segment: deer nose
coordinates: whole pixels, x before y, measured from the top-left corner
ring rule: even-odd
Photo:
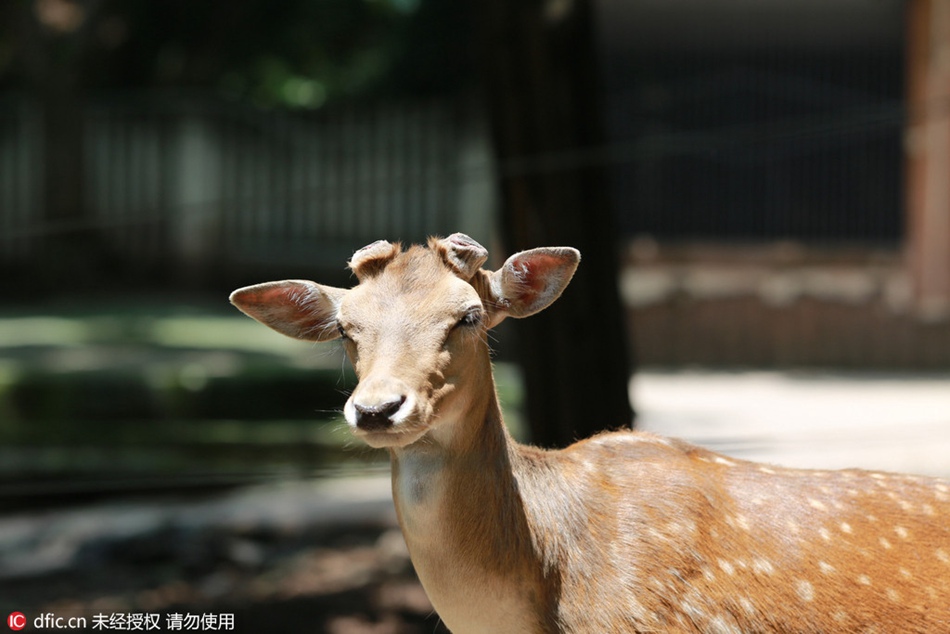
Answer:
[[[370,405],[357,402],[353,402],[356,415],[356,426],[365,431],[378,431],[386,429],[393,425],[392,417],[398,412],[406,400],[406,395],[401,395],[387,399],[382,402]]]

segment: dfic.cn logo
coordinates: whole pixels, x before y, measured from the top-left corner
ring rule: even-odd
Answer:
[[[13,612],[8,616],[7,623],[11,630],[18,631],[24,629],[26,626],[27,620],[25,615],[20,612]]]

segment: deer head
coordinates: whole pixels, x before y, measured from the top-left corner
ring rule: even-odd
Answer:
[[[301,280],[270,282],[240,289],[231,294],[231,302],[248,315],[284,335],[308,341],[323,342],[341,338],[360,381],[344,406],[344,416],[355,433],[373,447],[401,447],[415,442],[446,420],[454,420],[490,389],[491,375],[486,332],[507,317],[525,317],[544,309],[559,297],[573,276],[580,259],[579,251],[565,247],[531,249],[513,255],[494,273],[480,268],[488,258],[487,250],[467,235],[456,233],[444,239],[431,238],[427,247],[414,246],[403,252],[401,245],[379,240],[355,252],[348,264],[360,283],[348,290]]]

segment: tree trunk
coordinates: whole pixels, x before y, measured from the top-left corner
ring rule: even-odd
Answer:
[[[950,47],[950,8],[946,3],[933,0],[914,0],[908,4],[908,28],[907,48],[908,71],[907,100],[910,112],[906,133],[907,187],[906,224],[910,274],[913,285],[918,316],[924,320],[938,322],[950,319],[950,186],[947,181],[947,174],[950,169],[950,114],[946,108],[950,98],[950,72],[945,53]]]
[[[605,141],[594,40],[592,1],[486,0],[475,4],[479,22],[479,46],[500,175],[502,204],[501,235],[509,252],[537,246],[573,245],[583,253],[576,278],[554,308],[513,326],[526,382],[528,417],[534,442],[544,446],[563,446],[599,431],[630,425],[633,417],[628,395],[629,362],[625,320],[618,290],[618,257],[615,224],[609,201],[605,166],[596,154]]]

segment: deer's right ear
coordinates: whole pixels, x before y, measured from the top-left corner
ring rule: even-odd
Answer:
[[[339,305],[347,290],[320,285],[310,281],[298,280],[286,280],[259,284],[238,289],[230,295],[230,302],[247,315],[278,332],[287,336],[307,341],[324,342],[339,338],[337,315]]]

